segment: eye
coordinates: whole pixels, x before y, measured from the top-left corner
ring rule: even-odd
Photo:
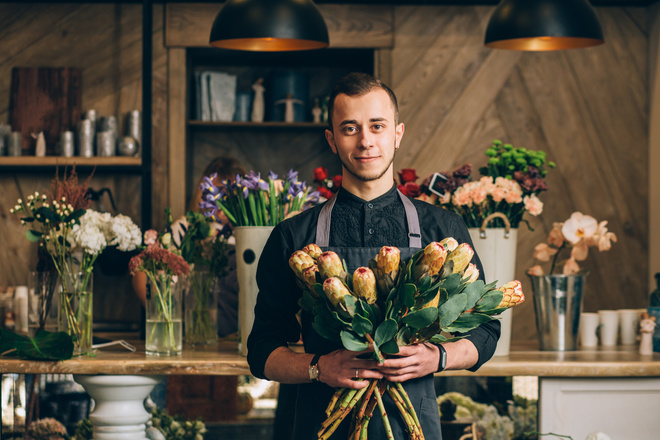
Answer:
[[[344,126],[342,130],[344,133],[348,134],[352,134],[356,132],[357,130],[357,128],[353,126]]]
[[[374,124],[372,127],[373,130],[376,131],[380,131],[384,129],[384,125],[382,124]]]

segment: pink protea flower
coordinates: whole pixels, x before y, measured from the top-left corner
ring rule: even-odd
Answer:
[[[509,308],[517,305],[525,301],[525,298],[520,281],[516,280],[509,282],[502,286],[497,289],[503,292],[503,297],[500,303],[496,308]]]
[[[313,259],[305,252],[301,250],[298,250],[293,253],[289,259],[289,265],[297,277],[302,280],[304,279],[303,275],[303,271],[309,267],[316,266]]]
[[[313,243],[306,245],[302,250],[302,251],[308,254],[313,260],[317,260],[319,256],[320,256],[322,252],[321,248],[317,245]]]
[[[367,267],[359,267],[354,273],[352,278],[353,284],[353,291],[357,297],[364,299],[369,304],[375,304],[377,297],[376,278],[373,271]]]
[[[321,277],[325,279],[332,277],[337,277],[343,280],[346,276],[341,259],[336,253],[331,251],[327,251],[320,254],[317,261],[318,266]]]

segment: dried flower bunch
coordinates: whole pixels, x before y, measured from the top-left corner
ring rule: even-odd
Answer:
[[[512,281],[496,290],[494,282],[487,285],[479,278],[479,271],[471,261],[474,252],[469,244],[460,244],[452,237],[430,244],[407,261],[401,261],[399,248],[384,246],[370,262],[368,267],[360,267],[352,274],[348,273],[345,264],[335,252],[324,252],[314,243],[290,255],[289,264],[296,276],[303,293],[299,303],[302,309],[314,316],[313,327],[324,338],[342,343],[345,348],[352,351],[372,349],[374,358],[380,362],[388,355],[397,355],[400,346],[429,341],[437,343],[459,339],[446,337],[443,333],[464,333],[496,318],[492,317],[525,300],[519,281]],[[364,433],[374,410],[378,407],[386,430],[392,434],[382,401],[383,395],[387,394],[394,400],[406,421],[411,439],[424,439],[415,411],[402,385],[384,380],[370,380],[369,386],[360,390],[338,389],[326,410],[327,418],[318,434],[320,439],[327,439],[352,410],[354,414],[350,438],[359,438]]]
[[[504,214],[513,228],[518,227],[521,221],[529,224],[523,217],[526,212],[533,216],[537,216],[543,212],[543,204],[537,196],[541,192],[547,190],[547,185],[544,179],[549,168],[555,168],[555,163],[546,161],[546,152],[529,150],[524,148],[515,148],[510,144],[504,144],[496,139],[485,153],[489,158],[486,165],[478,169],[482,177],[477,181],[471,181],[472,165],[466,164],[451,172],[441,173],[448,178],[446,182],[438,183],[438,187],[444,190],[444,195],[438,198],[438,204],[461,215],[468,227],[481,227],[483,220],[493,213],[500,212]],[[504,227],[501,219],[495,219],[488,227]]]
[[[554,223],[553,228],[550,232],[546,242],[536,245],[534,249],[534,258],[542,262],[552,261],[549,274],[559,273],[567,275],[580,273],[581,269],[578,263],[587,259],[589,247],[597,247],[600,252],[611,249],[611,242],[617,242],[616,234],[608,231],[607,221],[598,222],[595,218],[575,211],[564,223]],[[528,270],[528,274],[538,276],[546,274],[540,265],[535,265]],[[559,257],[568,252],[568,258]]]
[[[342,182],[342,175],[337,175],[329,179],[328,170],[324,167],[317,167],[314,171],[313,182],[317,184],[317,190],[320,194],[320,196],[329,199],[338,191],[341,186]]]

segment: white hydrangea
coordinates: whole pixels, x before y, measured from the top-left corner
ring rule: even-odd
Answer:
[[[107,246],[107,241],[103,232],[105,215],[95,211],[87,210],[85,214],[80,218],[80,224],[74,225],[68,238],[72,251],[81,250],[88,254],[97,255]]]
[[[141,244],[141,232],[138,226],[134,223],[130,217],[120,214],[112,218],[108,225],[106,238],[110,246],[116,246],[121,251],[131,251]]]

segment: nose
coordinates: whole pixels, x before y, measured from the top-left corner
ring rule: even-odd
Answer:
[[[366,149],[371,148],[374,144],[373,135],[367,130],[363,131],[362,130],[362,135],[360,141],[360,147],[364,149]]]

